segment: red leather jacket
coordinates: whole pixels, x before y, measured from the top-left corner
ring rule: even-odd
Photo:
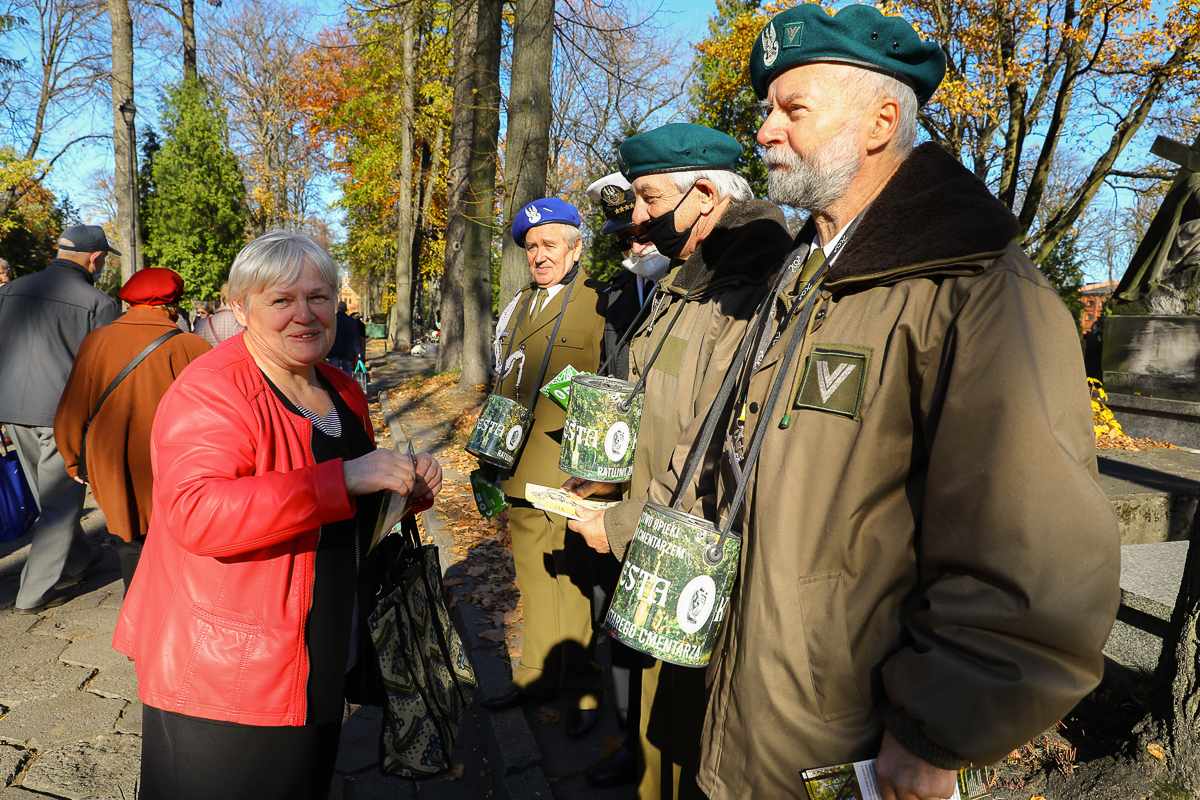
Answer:
[[[353,516],[356,502],[345,490],[341,459],[315,465],[310,445],[311,423],[288,412],[269,387],[238,334],[191,363],[162,398],[152,429],[153,510],[143,555],[117,622],[113,647],[135,660],[141,701],[153,707],[203,718],[258,725],[302,725],[305,721],[309,660],[305,643],[305,627],[315,581],[314,560],[321,526]],[[318,367],[374,437],[366,401],[355,381],[339,370],[321,363]]]

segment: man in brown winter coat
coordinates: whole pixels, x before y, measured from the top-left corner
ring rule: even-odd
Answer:
[[[757,306],[769,290],[772,277],[786,254],[790,239],[780,210],[773,204],[753,198],[749,185],[734,170],[743,147],[728,135],[699,125],[675,123],[629,138],[618,148],[623,172],[631,181],[637,199],[632,220],[648,232],[647,241],[631,243],[639,254],[651,244],[671,259],[672,271],[662,278],[650,313],[630,344],[630,380],[645,382],[645,398],[627,499],[599,515],[578,508],[585,521],[568,523],[596,549],[623,557],[636,529],[653,478],[682,469]],[[642,677],[640,739],[644,768],[637,796],[642,800],[702,798],[695,781],[705,704],[704,670],[649,659]],[[683,510],[698,516],[712,516],[715,473],[709,468],[683,500]],[[597,487],[573,480],[569,485],[583,495]],[[650,498],[665,505],[669,495]]]
[[[212,348],[198,335],[180,332],[160,344],[122,379],[92,418],[96,405],[115,378],[149,345],[170,331],[176,331],[177,305],[185,284],[180,276],[167,268],[146,268],[134,274],[121,289],[118,295],[131,306],[123,317],[90,333],[82,342],[54,417],[54,436],[69,475],[80,481],[80,453],[86,426],[85,471],[88,484],[105,517],[109,532],[123,540],[118,549],[125,588],[129,587],[150,521],[153,480],[150,449],[150,432],[159,401],[174,380],[190,362]]]
[[[1056,292],[1019,248],[1017,221],[977,178],[935,143],[914,147],[917,106],[931,97],[944,73],[944,55],[903,21],[866,6],[846,6],[832,17],[817,5],[801,5],[778,13],[755,40],[749,75],[767,116],[759,132],[772,199],[813,214],[796,241],[751,368],[742,376],[729,430],[732,453],[750,481],[737,526],[745,534],[739,575],[722,641],[708,668],[710,694],[698,782],[711,799],[806,797],[802,771],[873,758],[884,799],[951,797],[959,767],[994,763],[1053,724],[1096,685],[1119,598],[1119,541],[1112,507],[1099,487],[1088,394],[1074,322]],[[733,492],[732,469],[723,469],[725,512]]]

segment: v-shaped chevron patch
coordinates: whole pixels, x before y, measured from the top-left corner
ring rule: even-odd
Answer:
[[[861,352],[862,348],[846,346],[829,345],[815,348],[808,357],[801,385],[794,402],[794,408],[807,408],[842,415],[853,418],[858,415],[869,368],[869,351]]]

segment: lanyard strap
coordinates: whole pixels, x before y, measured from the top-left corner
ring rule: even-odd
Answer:
[[[723,557],[724,542],[728,539],[735,518],[743,501],[753,469],[762,446],[771,416],[783,386],[787,382],[791,364],[800,343],[804,338],[819,291],[816,291],[828,270],[830,262],[826,261],[817,271],[805,287],[807,297],[765,405],[760,416],[734,497],[729,510],[725,524],[721,526],[719,540],[704,553],[704,560],[711,566],[718,565]]]
[[[572,291],[577,282],[583,279],[572,280],[565,291],[563,300],[545,351],[532,394],[532,398],[528,410],[531,419],[540,394],[538,390],[542,384],[559,329]],[[519,394],[519,386],[517,386],[514,393],[516,402],[520,403]],[[514,327],[514,339],[515,337],[515,325]]]
[[[693,280],[691,284],[686,290],[675,313],[664,330],[654,351],[645,366],[641,369],[641,373],[633,389],[617,405],[617,410],[623,413],[627,413],[631,407],[633,397],[643,391],[650,371],[666,342],[673,327],[681,315],[684,308],[689,300],[698,299],[692,297],[691,293],[695,288],[703,274],[701,271]]]
[[[659,291],[656,283],[648,299],[643,302],[634,318],[614,346],[612,352],[608,354],[598,373],[612,377],[624,377],[622,376],[611,376],[608,369],[621,349],[637,331],[644,321],[643,317],[654,305],[654,295]]]
[[[733,363],[727,371],[720,388],[706,415],[704,424],[682,472],[672,498],[672,508],[679,510],[682,503],[683,494],[695,474],[710,444],[716,429],[724,418],[729,399],[756,338],[755,333],[766,323],[772,308],[773,296],[778,291],[787,271],[781,270],[764,300],[757,311],[753,322],[743,339]]]

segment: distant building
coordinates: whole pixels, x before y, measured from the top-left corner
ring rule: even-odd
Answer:
[[[360,299],[358,294],[347,284],[341,287],[338,294],[339,301],[344,301],[347,305],[347,313],[352,314],[360,311]]]
[[[1084,334],[1091,332],[1092,328],[1100,316],[1104,304],[1113,293],[1119,282],[1114,281],[1083,285],[1080,298],[1084,306],[1081,317],[1081,327]]]

